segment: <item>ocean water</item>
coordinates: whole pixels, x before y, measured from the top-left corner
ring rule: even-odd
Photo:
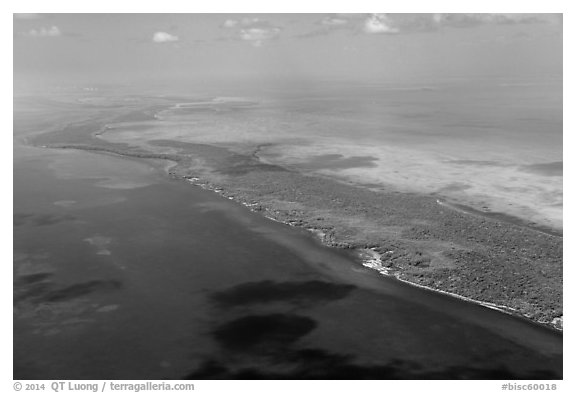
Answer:
[[[15,113],[14,164],[14,379],[48,379],[273,378],[526,378],[562,378],[562,334],[509,315],[398,282],[361,265],[353,254],[323,247],[310,234],[264,218],[227,199],[166,176],[161,162],[133,160],[82,151],[37,148],[25,144],[26,137],[46,130],[44,111],[52,113],[50,124],[65,124],[68,119],[77,120],[78,111],[45,108]],[[237,117],[247,113],[239,109]]]
[[[312,156],[311,160],[299,148],[286,150],[283,146],[278,149],[280,159],[291,161],[306,168],[310,160],[314,165],[315,154],[340,154],[342,159],[355,159],[357,167],[339,168],[342,160],[335,161],[315,170],[361,182],[391,184],[405,190],[431,193],[486,211],[505,213],[562,230],[562,177],[563,173],[562,140],[562,88],[559,82],[543,81],[539,83],[462,83],[442,84],[429,87],[358,89],[326,101],[322,99],[318,109],[313,102],[300,102],[300,106],[309,108],[330,118],[328,122],[319,121],[318,126],[306,132],[319,136],[320,150],[313,144],[308,148]]]
[[[136,143],[155,138],[220,144],[241,149],[260,144],[259,157],[270,162],[341,178],[361,184],[434,194],[455,203],[467,205],[481,211],[507,214],[561,231],[563,199],[562,112],[562,80],[520,81],[490,79],[485,81],[458,81],[409,85],[382,84],[368,85],[340,84],[312,84],[305,86],[238,90],[237,95],[216,90],[190,95],[189,99],[159,113],[158,120],[118,124],[116,129],[105,135],[106,140]]]

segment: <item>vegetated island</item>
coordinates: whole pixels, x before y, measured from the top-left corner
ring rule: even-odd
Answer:
[[[325,245],[356,250],[364,265],[411,284],[446,293],[562,330],[562,271],[563,247],[562,236],[554,231],[522,224],[519,220],[504,220],[453,207],[429,195],[382,189],[377,191],[322,176],[314,176],[262,161],[257,155],[262,146],[254,145],[250,151],[222,146],[159,139],[146,141],[146,147],[107,142],[99,136],[107,130],[102,126],[96,131],[81,124],[81,133],[74,127],[39,135],[29,142],[35,145],[50,148],[70,148],[138,158],[170,160],[175,163],[166,170],[170,176],[215,192],[271,219],[315,232]]]

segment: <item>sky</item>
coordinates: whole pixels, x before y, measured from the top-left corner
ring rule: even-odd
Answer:
[[[134,83],[151,82],[182,83],[200,80],[266,80],[271,79],[405,82],[465,78],[562,78],[562,16],[558,14],[13,14],[14,85],[30,83]]]

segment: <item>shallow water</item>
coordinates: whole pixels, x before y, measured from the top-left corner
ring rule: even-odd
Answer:
[[[158,121],[118,124],[117,129],[105,135],[106,140],[141,144],[143,140],[168,139],[198,143],[219,143],[230,146],[266,144],[259,152],[259,157],[274,163],[343,178],[359,183],[370,183],[396,187],[402,190],[437,194],[454,202],[489,211],[511,215],[562,231],[563,202],[562,179],[562,80],[522,81],[462,81],[399,86],[389,85],[360,86],[339,84],[315,84],[297,89],[259,91],[253,88],[252,105],[217,99],[194,103],[193,109],[182,103],[160,113]]]
[[[20,145],[16,142],[14,164],[14,379],[37,379],[287,378],[562,378],[562,334],[521,319],[388,279],[363,266],[348,253],[323,247],[310,234],[269,220],[211,192],[166,177],[160,165],[79,151],[39,149]]]

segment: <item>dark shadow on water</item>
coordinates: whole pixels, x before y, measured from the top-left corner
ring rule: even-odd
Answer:
[[[352,356],[339,354],[319,349],[304,349],[292,350],[288,348],[271,354],[259,359],[257,367],[238,364],[229,364],[229,362],[212,359],[206,361],[197,369],[183,379],[299,379],[352,380],[369,379],[373,380],[400,379],[431,379],[435,380],[474,379],[492,380],[535,379],[558,379],[562,377],[546,370],[536,370],[525,373],[518,374],[503,366],[494,365],[488,368],[460,366],[455,366],[437,370],[426,370],[422,365],[415,362],[395,359],[383,364],[375,364],[363,365],[355,363]]]
[[[544,176],[548,176],[552,177],[557,176],[563,176],[563,161],[558,161],[560,162],[538,163],[539,164],[525,165],[520,167],[520,170],[526,172]]]
[[[308,169],[344,169],[364,167],[376,167],[375,161],[378,161],[378,158],[371,156],[354,156],[345,158],[342,154],[326,154],[312,157],[311,159],[300,165]]]
[[[260,352],[264,353],[277,350],[279,346],[283,346],[293,342],[315,329],[317,324],[313,319],[303,316],[283,314],[268,314],[264,315],[252,315],[240,318],[224,324],[212,332],[213,336],[224,349],[233,351],[254,352]]]
[[[19,276],[15,281],[15,286],[22,285],[26,285],[33,284],[39,282],[44,281],[51,276],[52,276],[52,273],[34,273],[36,274],[31,274]]]
[[[456,165],[473,166],[482,166],[499,167],[503,167],[507,165],[500,163],[496,161],[482,160],[448,160],[447,163]]]
[[[224,308],[248,305],[278,302],[285,302],[298,305],[305,305],[313,302],[332,301],[338,300],[348,296],[351,291],[355,289],[354,285],[338,284],[315,280],[300,282],[277,282],[269,280],[241,284],[223,291],[217,292],[211,296],[212,301],[218,306]]]
[[[45,297],[45,300],[51,302],[65,301],[92,293],[96,291],[104,291],[121,289],[122,285],[120,281],[114,280],[96,280],[72,285],[52,292]]]
[[[75,220],[74,216],[66,215],[44,214],[22,213],[14,213],[13,216],[13,226],[19,226],[23,225],[28,224],[36,226],[43,226],[56,224],[62,222]]]
[[[384,352],[381,359],[368,363],[361,363],[355,355],[335,352],[321,348],[304,348],[305,343],[299,340],[317,328],[318,322],[306,316],[291,314],[272,313],[246,316],[221,324],[210,333],[220,347],[220,351],[209,357],[182,379],[240,379],[263,380],[268,379],[291,380],[311,379],[320,380],[358,380],[362,379],[381,380],[410,380],[423,379],[446,380],[462,379],[503,380],[532,379],[537,380],[562,378],[561,371],[545,369],[545,364],[534,369],[526,368],[519,370],[499,362],[500,353],[492,353],[493,358],[484,358],[444,365],[427,364],[407,359],[389,358]],[[225,306],[256,302],[256,295],[265,296],[275,282],[265,282],[244,284],[220,293],[220,301]],[[271,295],[281,299],[290,298],[286,293],[297,290],[297,283],[283,283],[290,284],[278,293]],[[237,302],[233,299],[236,294],[240,298]]]
[[[454,192],[463,191],[471,188],[471,186],[467,184],[460,182],[453,182],[443,187],[442,187],[437,190],[438,193],[447,192]]]
[[[23,286],[22,284],[18,285],[15,282],[14,289],[14,296],[13,294],[14,305],[16,305],[23,301],[29,300],[33,300],[38,299],[39,303],[43,297],[53,289],[53,284],[47,282],[39,281],[41,282],[36,282]]]
[[[14,303],[16,304],[27,300],[39,303],[44,302],[58,302],[67,301],[99,291],[106,291],[117,290],[122,287],[122,282],[115,280],[94,280],[71,285],[58,289],[54,283],[44,281],[45,277],[37,277],[28,282],[15,281],[14,290]]]

